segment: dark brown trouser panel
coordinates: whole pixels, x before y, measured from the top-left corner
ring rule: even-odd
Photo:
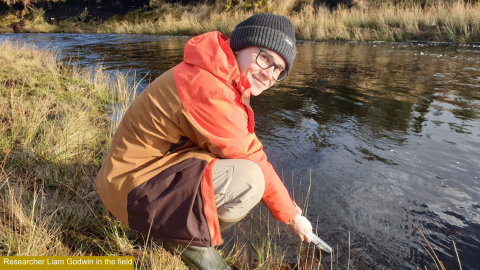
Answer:
[[[180,244],[207,247],[211,246],[211,239],[205,215],[201,187],[201,181],[203,172],[208,162],[204,160],[196,159],[191,158],[183,161],[165,170],[146,182],[132,190],[128,195],[128,203],[127,207],[128,215],[128,221],[131,228],[152,236],[161,240]]]

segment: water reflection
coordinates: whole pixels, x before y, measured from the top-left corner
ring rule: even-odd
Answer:
[[[478,69],[470,68],[479,60],[453,46],[413,46],[406,44],[305,44],[306,49],[300,47],[297,62],[302,64],[302,70],[294,74],[278,92],[271,92],[272,98],[257,99],[260,104],[254,109],[268,109],[256,114],[264,115],[273,114],[268,120],[269,125],[260,133],[265,136],[267,150],[277,156],[289,154],[281,167],[300,168],[312,168],[317,189],[309,205],[322,210],[311,216],[320,215],[322,231],[329,232],[344,228],[355,228],[356,248],[362,258],[356,261],[369,268],[378,266],[402,268],[420,266],[428,257],[416,240],[414,229],[420,226],[428,234],[442,260],[453,267],[456,262],[452,256],[452,239],[465,253],[462,263],[478,267],[479,261],[472,256],[479,251],[479,213],[477,205],[479,200],[480,137],[479,110],[480,85],[476,79],[480,73]],[[272,143],[271,133],[281,133],[282,126],[290,132],[283,138],[280,151],[277,143]],[[345,243],[345,233],[343,238],[332,240]],[[329,194],[329,200],[316,199]],[[276,108],[267,106],[273,100]]]
[[[298,184],[308,182],[311,176],[313,181],[309,200],[308,215],[311,220],[318,221],[318,232],[327,242],[338,244],[342,254],[348,254],[348,231],[352,236],[352,259],[356,269],[399,269],[432,266],[432,261],[418,241],[417,227],[421,228],[447,269],[458,267],[451,241],[456,242],[464,268],[480,269],[480,154],[480,45],[409,43],[322,43],[300,42],[292,73],[285,82],[277,85],[252,101],[256,118],[256,130],[274,167],[285,175],[286,184],[294,193],[298,201],[304,201],[307,188]],[[139,78],[144,78],[143,86],[182,60],[183,46],[189,38],[129,35],[62,35],[2,35],[0,40],[6,38],[22,39],[42,46],[59,47],[65,60],[72,54],[83,64],[90,65],[100,63],[111,69],[120,69],[126,72],[136,70]],[[345,266],[347,258],[343,255],[340,260]]]

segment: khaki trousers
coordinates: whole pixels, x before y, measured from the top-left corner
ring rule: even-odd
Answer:
[[[265,182],[263,174],[259,166],[254,161],[239,159],[220,159],[215,162],[212,169],[212,176],[217,209],[219,220],[225,222],[236,222],[242,219],[262,198],[265,188]]]
[[[265,186],[264,176],[259,166],[255,163],[249,160],[233,159],[221,159],[214,162],[212,170],[212,174],[215,197],[220,226],[222,230],[227,228],[243,218],[263,197]],[[222,259],[214,247],[199,247],[176,244],[165,242],[165,247],[175,254],[180,254],[182,259],[191,269],[208,270],[212,269],[231,270],[230,266]]]

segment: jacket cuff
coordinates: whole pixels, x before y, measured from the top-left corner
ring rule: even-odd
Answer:
[[[293,219],[297,214],[296,207],[297,206],[295,202],[292,199],[292,210],[289,209],[288,213],[289,212],[290,212],[288,216],[287,217],[286,221],[282,221],[286,224],[290,224]]]

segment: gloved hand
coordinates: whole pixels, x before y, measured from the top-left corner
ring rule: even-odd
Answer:
[[[298,213],[297,209],[297,214],[291,221],[287,226],[293,233],[299,237],[301,241],[306,241],[304,242],[310,243],[311,240],[308,234],[312,232],[312,226],[309,220],[305,217]]]

